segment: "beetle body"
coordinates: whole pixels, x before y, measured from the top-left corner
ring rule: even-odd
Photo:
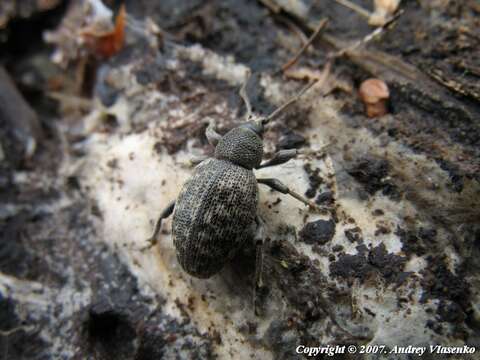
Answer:
[[[207,159],[196,168],[192,177],[185,182],[178,197],[164,209],[157,220],[153,234],[148,240],[150,244],[145,250],[155,245],[162,221],[173,213],[172,234],[178,260],[183,269],[191,275],[200,278],[207,278],[219,272],[228,261],[232,259],[249,238],[255,240],[256,250],[254,299],[255,289],[263,287],[261,278],[262,266],[262,249],[264,237],[263,221],[256,215],[259,197],[258,184],[263,184],[283,194],[288,194],[313,209],[318,209],[317,205],[294,191],[277,179],[273,178],[256,178],[252,170],[282,164],[297,155],[296,150],[280,150],[270,159],[262,163],[263,153],[263,138],[264,126],[288,106],[294,102],[316,82],[313,82],[304,87],[300,92],[266,117],[259,117],[255,119],[252,115],[252,109],[245,92],[246,82],[242,87],[240,94],[244,100],[247,108],[246,122],[222,136],[209,126],[206,130],[206,136],[210,143],[216,146],[214,158]],[[333,322],[338,325],[334,316],[328,311]],[[256,301],[254,301],[256,315]]]
[[[245,92],[246,82],[239,91],[247,107],[246,121],[223,135],[218,134],[209,124],[205,134],[210,143],[216,146],[214,158],[207,159],[197,167],[193,175],[184,185],[177,199],[169,204],[159,216],[152,236],[148,240],[149,244],[145,250],[157,244],[156,238],[161,228],[162,221],[173,213],[172,234],[178,260],[185,271],[194,277],[207,278],[219,272],[229,260],[233,258],[248,238],[254,238],[256,245],[256,283],[260,284],[261,263],[262,259],[261,250],[263,227],[261,219],[257,216],[258,194],[258,184],[263,184],[281,193],[288,194],[312,208],[316,208],[315,204],[303,196],[293,191],[277,179],[257,179],[252,170],[281,164],[296,156],[296,150],[280,150],[269,160],[262,163],[263,153],[263,137],[264,127],[287,107],[294,102],[315,83],[306,86],[296,95],[266,117],[257,117],[252,115],[252,109]]]
[[[197,167],[194,174],[184,185],[176,201],[172,223],[173,239],[179,262],[185,271],[191,275],[200,278],[207,278],[219,272],[223,267],[252,235],[255,230],[255,222],[258,200],[258,185],[252,169],[260,164],[263,154],[263,142],[261,138],[261,133],[256,133],[254,128],[247,126],[241,126],[233,129],[220,139],[216,147],[215,158],[207,159]]]

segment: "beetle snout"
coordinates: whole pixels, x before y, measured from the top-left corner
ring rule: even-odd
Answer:
[[[255,121],[249,121],[239,126],[239,127],[243,128],[248,129],[256,133],[258,136],[262,138],[263,136],[264,131],[264,127],[261,120],[256,120],[258,121],[253,120]]]

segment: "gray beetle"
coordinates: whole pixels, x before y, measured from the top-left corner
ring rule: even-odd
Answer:
[[[197,166],[192,177],[186,181],[177,199],[173,202],[161,213],[149,242],[149,247],[153,246],[160,230],[162,221],[173,213],[172,234],[178,260],[184,270],[191,275],[198,278],[208,278],[217,273],[231,260],[248,239],[255,239],[257,248],[255,282],[259,285],[261,269],[262,222],[257,215],[258,195],[258,184],[264,184],[277,191],[294,197],[312,208],[316,208],[315,204],[299,194],[291,190],[279,180],[271,178],[257,179],[252,170],[285,163],[296,155],[296,150],[282,150],[276,153],[273,158],[262,163],[263,153],[263,134],[265,126],[288,106],[300,98],[315,82],[310,83],[289,100],[266,117],[253,116],[250,102],[246,94],[246,81],[239,92],[247,108],[246,121],[222,136],[215,131],[213,124],[209,125],[206,131],[207,140],[215,147],[215,154],[213,158],[206,159]]]

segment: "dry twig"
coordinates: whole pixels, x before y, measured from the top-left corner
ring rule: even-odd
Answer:
[[[261,0],[259,1],[263,4],[275,14],[279,14],[281,10],[281,6],[277,5],[274,0]]]
[[[327,19],[323,19],[319,24],[313,33],[308,40],[297,53],[294,57],[285,64],[282,67],[282,71],[284,72],[297,63],[300,57],[305,51],[314,41],[321,32],[325,27],[327,25],[328,21]]]
[[[382,33],[392,24],[400,17],[403,12],[404,11],[400,11],[393,16],[383,25],[367,35],[362,39],[357,41],[349,46],[347,46],[338,50],[333,54],[331,56],[335,58],[341,57],[358,48],[365,45],[374,39]]]
[[[279,14],[278,19],[278,20],[283,23],[300,39],[302,46],[306,44],[308,42],[308,38],[302,30],[291,20],[287,17],[280,15]]]
[[[364,17],[368,19],[370,18],[371,14],[370,12],[364,9],[358,5],[348,0],[334,0],[338,3],[354,11],[363,17]]]

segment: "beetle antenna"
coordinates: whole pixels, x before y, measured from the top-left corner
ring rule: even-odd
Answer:
[[[251,71],[247,70],[246,78],[240,90],[240,95],[244,102],[246,107],[247,112],[246,113],[246,121],[247,121],[251,118],[252,114],[252,109],[250,101],[248,96],[246,92],[246,87],[251,76]]]
[[[276,109],[271,113],[267,116],[261,119],[262,125],[266,125],[267,124],[273,119],[276,117],[288,107],[292,104],[299,100],[310,88],[318,82],[318,80],[314,80],[302,88],[297,94],[293,96],[282,105]]]

